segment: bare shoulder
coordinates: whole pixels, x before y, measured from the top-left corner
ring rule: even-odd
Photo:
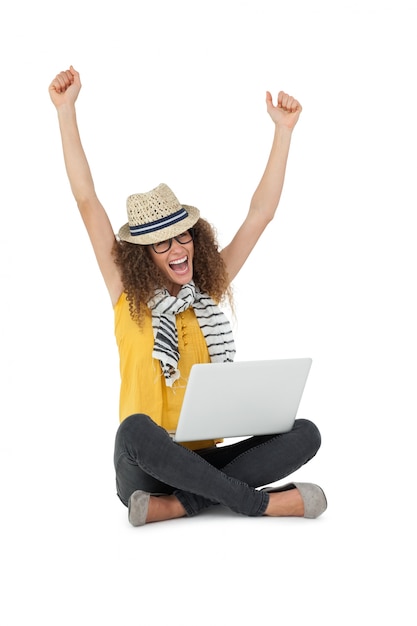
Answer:
[[[241,269],[258,241],[268,222],[262,218],[256,211],[250,210],[246,218],[229,244],[221,251],[221,255],[225,263],[230,282],[234,279]]]
[[[120,271],[115,262],[113,251],[115,236],[111,223],[105,210],[97,198],[91,199],[87,201],[78,203],[79,209],[93,248],[99,267],[107,288],[113,305],[117,302],[123,290],[123,286]]]

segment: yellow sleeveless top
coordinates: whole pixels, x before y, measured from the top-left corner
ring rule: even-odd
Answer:
[[[176,316],[180,358],[178,365],[181,376],[170,388],[166,386],[159,361],[152,357],[154,339],[152,325],[151,312],[147,313],[141,327],[131,318],[125,292],[123,293],[114,307],[115,336],[119,352],[121,381],[119,409],[120,422],[130,415],[137,413],[147,414],[156,423],[170,432],[176,428],[190,370],[194,363],[210,362],[210,358],[205,340],[192,307]],[[196,449],[212,446],[215,442],[211,440],[185,443],[186,448]]]

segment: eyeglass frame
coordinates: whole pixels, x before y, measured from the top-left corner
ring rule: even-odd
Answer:
[[[150,244],[153,250],[157,254],[163,254],[169,251],[172,245],[174,238],[180,245],[187,244],[194,240],[194,228],[191,227],[182,233],[176,236],[167,239],[160,242],[156,242],[155,244]],[[165,242],[168,242],[168,247],[161,251],[155,250],[155,246]],[[187,233],[189,233],[190,237],[187,241],[180,241],[179,238]]]

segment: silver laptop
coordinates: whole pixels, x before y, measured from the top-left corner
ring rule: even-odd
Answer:
[[[181,442],[221,438],[283,433],[290,431],[294,423],[312,362],[310,358],[246,361],[236,361],[232,363],[217,363],[195,364],[191,370],[176,432],[170,434],[176,442]]]

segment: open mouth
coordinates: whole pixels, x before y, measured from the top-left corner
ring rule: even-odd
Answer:
[[[172,270],[173,271],[177,274],[183,274],[187,272],[188,270],[188,256],[185,256],[181,258],[170,262],[169,265]]]

